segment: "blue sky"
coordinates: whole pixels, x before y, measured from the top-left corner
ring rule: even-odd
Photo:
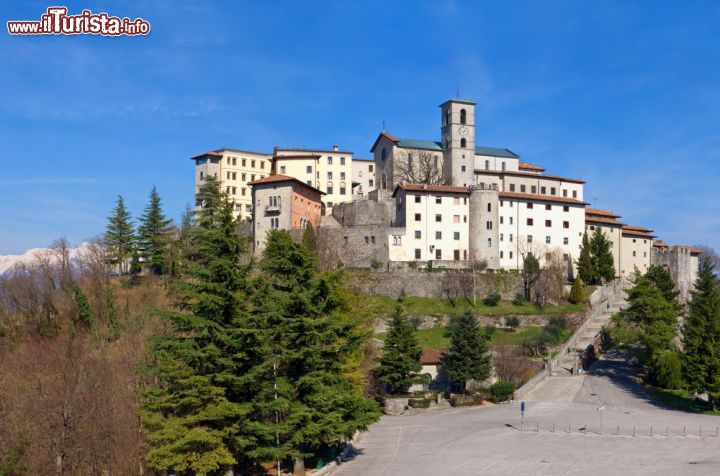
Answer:
[[[473,2],[467,1],[389,2],[91,1],[66,3],[72,14],[85,9],[150,20],[153,32],[147,37],[10,37],[3,26],[7,20],[38,19],[50,3],[5,0],[0,6],[0,141],[3,156],[0,171],[0,254],[18,253],[65,235],[75,244],[102,232],[116,196],[122,194],[133,212],[139,216],[152,186],[156,184],[170,216],[177,217],[193,197],[193,155],[222,146],[270,152],[273,146],[342,147],[365,157],[383,123],[393,135],[420,138],[439,138],[439,104],[460,89],[460,95],[477,101],[477,143],[511,148],[525,160],[546,166],[549,172],[587,179],[585,200],[621,214],[625,223],[649,226],[670,243],[720,245],[720,188],[720,5],[716,2]]]

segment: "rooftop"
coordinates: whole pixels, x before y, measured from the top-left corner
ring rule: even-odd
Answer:
[[[544,172],[546,169],[540,166],[526,162],[522,161],[519,161],[519,168],[522,170],[530,170],[540,172]]]
[[[445,185],[419,184],[407,183],[402,183],[397,185],[393,193],[393,198],[397,193],[398,189],[403,189],[407,191],[435,192],[440,193],[458,193],[469,194],[470,190],[466,187]]]
[[[371,151],[373,151],[378,141],[381,137],[385,137],[396,144],[399,148],[406,148],[438,151],[442,151],[442,143],[438,141],[420,139],[404,138],[398,138],[385,131],[379,134],[378,138],[372,146]],[[475,146],[475,155],[511,158],[519,159],[519,156],[508,149],[485,146]]]
[[[354,154],[350,151],[334,150],[321,149],[301,148],[300,147],[294,148],[287,148],[275,147],[275,151],[287,151],[310,152],[331,153]]]
[[[586,208],[586,215],[595,215],[613,218],[620,218],[621,216],[613,213],[610,211],[602,209],[592,208]]]
[[[475,169],[475,174],[496,175],[504,175],[522,177],[528,177],[549,179],[562,181],[572,183],[585,184],[584,180],[553,175],[533,172],[511,171]]]
[[[206,152],[190,158],[191,160],[195,160],[207,156],[223,157],[223,152],[227,152],[245,154],[261,155],[266,156],[271,156],[271,153],[244,150],[236,149],[224,148],[221,148]]]
[[[447,351],[447,349],[426,349],[428,348],[422,350],[421,359],[421,364],[425,365],[429,365],[440,364],[442,361],[442,357]]]
[[[316,188],[309,185],[296,178],[285,175],[279,174],[272,174],[260,179],[249,182],[248,181],[248,185],[254,186],[255,185],[274,183],[291,182],[295,182],[322,195],[325,195],[325,193]]]
[[[616,220],[613,218],[605,216],[600,216],[588,215],[586,210],[586,215],[585,219],[586,223],[613,225],[621,227],[625,226],[625,224]]]
[[[529,194],[525,193],[507,192],[499,192],[499,198],[511,198],[523,200],[550,202],[563,203],[567,204],[584,206],[588,203],[572,198],[555,196],[551,195]]]

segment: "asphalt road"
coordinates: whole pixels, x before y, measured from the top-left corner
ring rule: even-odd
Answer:
[[[354,455],[333,473],[337,475],[381,475],[528,474],[537,475],[574,474],[632,475],[720,474],[720,437],[715,437],[720,417],[689,414],[664,408],[651,400],[632,377],[634,369],[621,358],[611,356],[595,364],[590,373],[580,377],[564,377],[579,380],[566,387],[574,390],[574,395],[563,395],[562,401],[529,401],[522,430],[518,403],[491,407],[437,410],[410,417],[384,417],[363,436]]]

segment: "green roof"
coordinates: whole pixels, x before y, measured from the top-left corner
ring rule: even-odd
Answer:
[[[441,142],[426,140],[400,138],[396,145],[401,148],[408,148],[430,150],[442,151],[442,146]],[[508,149],[485,146],[475,146],[475,154],[478,155],[511,158],[519,158],[519,156]]]

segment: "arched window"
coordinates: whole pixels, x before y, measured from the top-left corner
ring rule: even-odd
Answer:
[[[466,141],[466,139],[465,138],[461,138],[460,144],[461,148],[465,148],[467,146]]]
[[[382,161],[385,161],[387,156],[387,152],[386,148],[383,148],[381,152],[381,157]]]
[[[460,123],[462,124],[466,124],[466,111],[465,109],[461,109],[460,114]]]
[[[491,161],[487,160],[485,162],[485,170],[490,170],[490,162]]]

